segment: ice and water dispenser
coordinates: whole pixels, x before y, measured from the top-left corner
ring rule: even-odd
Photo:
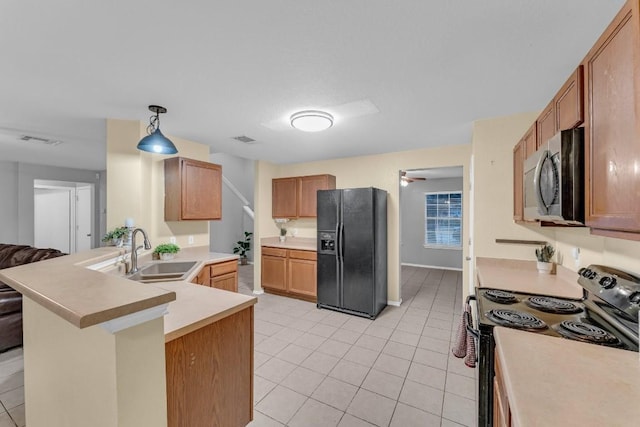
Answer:
[[[318,232],[318,252],[321,253],[334,254],[336,250],[336,238],[335,233],[331,232]]]

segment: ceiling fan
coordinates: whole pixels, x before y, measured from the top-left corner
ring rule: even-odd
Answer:
[[[401,183],[405,186],[412,182],[417,181],[423,181],[427,179],[423,177],[417,177],[413,178],[406,175],[406,171],[401,171]]]

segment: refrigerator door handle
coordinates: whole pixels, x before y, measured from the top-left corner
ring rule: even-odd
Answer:
[[[337,242],[338,249],[337,247],[338,255],[339,259],[342,260],[344,255],[343,252],[343,237],[344,227],[343,223],[339,223],[338,228],[337,234],[336,235]]]

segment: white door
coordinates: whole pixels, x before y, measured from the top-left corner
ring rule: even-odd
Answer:
[[[34,193],[34,246],[40,248],[52,248],[57,249],[65,253],[70,253],[71,249],[71,209],[72,189],[43,189],[35,188]]]
[[[91,187],[81,187],[76,190],[76,252],[86,251],[92,248],[92,203]]]

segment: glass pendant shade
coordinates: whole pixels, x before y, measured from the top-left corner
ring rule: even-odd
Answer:
[[[174,144],[167,138],[163,135],[159,128],[156,128],[152,133],[148,135],[141,139],[137,146],[137,149],[153,153],[162,154],[176,154],[178,151]]]

